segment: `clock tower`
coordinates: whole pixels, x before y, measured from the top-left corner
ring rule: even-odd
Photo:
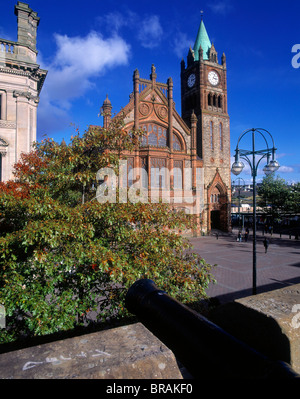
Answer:
[[[230,209],[231,193],[230,188],[231,184],[230,177],[230,136],[229,117],[227,107],[227,75],[226,58],[224,52],[221,58],[221,63],[218,62],[218,55],[213,43],[209,39],[203,20],[201,20],[194,47],[189,49],[186,65],[183,59],[181,65],[181,96],[182,118],[190,128],[191,115],[193,111],[197,117],[197,156],[203,160],[204,176],[205,210],[204,223],[208,231],[214,228],[224,230],[230,230]]]

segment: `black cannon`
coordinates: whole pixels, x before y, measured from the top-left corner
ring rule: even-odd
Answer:
[[[285,362],[271,360],[234,337],[201,315],[171,297],[165,292],[157,288],[153,280],[143,279],[135,282],[127,292],[125,303],[126,308],[132,313],[156,336],[167,346],[171,349],[177,359],[181,362],[194,378],[259,378],[263,379],[272,378],[300,378],[298,374]]]

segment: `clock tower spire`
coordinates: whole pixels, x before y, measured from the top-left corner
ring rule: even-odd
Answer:
[[[221,58],[221,62],[218,61],[218,54],[214,45],[210,40],[204,24],[203,19],[201,19],[194,46],[188,53],[186,66],[183,59],[181,65],[181,97],[182,117],[189,127],[192,113],[197,116],[197,156],[203,160],[204,176],[204,186],[206,194],[207,208],[207,229],[220,228],[227,231],[230,224],[229,216],[230,190],[230,138],[229,117],[227,107],[227,73],[226,58],[224,52]]]

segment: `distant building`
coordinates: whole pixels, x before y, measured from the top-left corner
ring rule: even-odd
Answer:
[[[18,38],[17,42],[0,39],[0,181],[6,181],[13,178],[12,172],[13,166],[19,159],[21,153],[31,152],[32,143],[36,140],[37,122],[37,109],[39,101],[39,96],[48,71],[40,69],[36,61],[37,56],[36,43],[37,28],[40,19],[34,11],[30,9],[28,5],[19,1],[15,7],[15,15],[17,16],[18,32]]]
[[[125,130],[129,133],[133,128],[145,130],[145,136],[136,151],[126,154],[128,171],[139,168],[145,171],[146,181],[142,181],[143,186],[149,188],[149,192],[170,188],[172,208],[183,209],[190,213],[192,206],[188,201],[175,202],[176,192],[184,187],[185,168],[191,168],[191,185],[194,198],[200,198],[201,205],[197,215],[198,219],[197,226],[198,231],[209,231],[213,228],[230,230],[231,181],[230,176],[230,136],[229,117],[227,107],[227,69],[224,53],[219,64],[216,50],[209,38],[203,22],[201,21],[194,47],[189,49],[186,66],[184,59],[181,63],[181,116],[177,113],[173,99],[173,82],[170,77],[166,83],[157,82],[156,68],[152,65],[150,79],[141,78],[137,69],[133,76],[133,90],[129,102],[123,109],[125,116]],[[110,124],[112,105],[107,97],[102,106],[105,128]],[[141,176],[133,176],[134,182]],[[195,190],[199,185],[203,188],[199,191]]]

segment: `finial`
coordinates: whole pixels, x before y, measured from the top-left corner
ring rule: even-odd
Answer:
[[[156,69],[154,65],[155,64],[152,64],[151,69],[151,73],[150,78],[152,81],[156,81],[157,74],[156,73]]]
[[[201,22],[203,19],[203,12],[204,14],[203,10],[200,11],[201,15]]]
[[[106,94],[106,99],[104,101],[103,105],[111,105],[111,103],[108,97],[108,94]]]

